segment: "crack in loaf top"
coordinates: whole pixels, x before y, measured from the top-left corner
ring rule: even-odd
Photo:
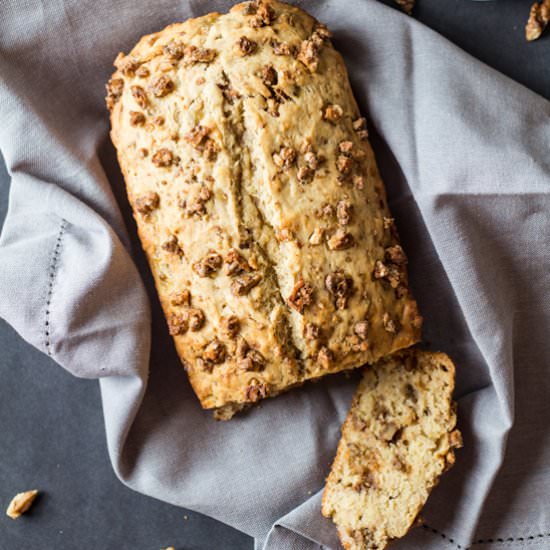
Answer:
[[[238,4],[227,15],[213,14],[169,26],[161,32],[143,37],[129,55],[120,54],[115,62],[117,70],[108,84],[107,102],[111,112],[113,138],[142,240],[175,344],[203,406],[211,408],[252,402],[322,374],[353,368],[417,341],[421,322],[407,288],[406,258],[398,241],[367,134],[365,119],[361,118],[349,84],[344,62],[331,45],[329,30],[300,9],[275,1]]]

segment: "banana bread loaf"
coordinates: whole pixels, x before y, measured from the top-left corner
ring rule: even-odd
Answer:
[[[240,407],[322,375],[356,367],[414,343],[419,339],[421,320],[407,286],[406,258],[399,242],[367,135],[366,124],[353,97],[343,60],[331,45],[329,30],[299,8],[273,0],[241,3],[225,15],[214,13],[171,26],[141,39],[128,55],[119,54],[115,62],[116,70],[108,84],[107,104],[111,112],[112,136],[141,239],[175,345],[203,407],[218,409],[220,417],[228,417]]]
[[[346,550],[381,550],[393,539],[404,536],[413,524],[433,487],[443,472],[454,463],[454,448],[461,446],[461,434],[455,429],[456,415],[452,395],[454,387],[455,368],[449,357],[442,353],[432,353],[412,349],[400,352],[366,369],[347,418],[342,428],[342,435],[332,469],[328,478],[323,496],[322,513],[336,523],[341,541]]]

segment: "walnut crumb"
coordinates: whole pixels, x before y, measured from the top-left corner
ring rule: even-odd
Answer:
[[[550,20],[550,0],[543,0],[540,2],[535,2],[531,7],[528,21],[525,28],[525,34],[527,41],[532,41],[538,39],[542,34],[547,25]]]
[[[337,203],[336,210],[336,214],[339,224],[343,226],[349,225],[351,221],[353,210],[353,205],[347,200],[341,200]]]
[[[145,116],[142,112],[136,111],[130,111],[129,116],[130,114],[130,125],[135,127],[136,126],[143,126],[146,120]]]
[[[194,263],[192,266],[193,270],[201,277],[208,277],[215,273],[222,267],[223,261],[222,257],[214,251],[210,251],[207,255],[199,261]]]
[[[239,337],[237,342],[236,349],[237,363],[240,368],[245,371],[262,371],[265,367],[265,359],[259,351],[251,348],[248,343],[243,337]]]
[[[180,246],[176,235],[171,235],[169,239],[162,243],[161,248],[166,251],[172,254],[182,257],[183,255],[183,251]]]
[[[324,233],[324,229],[319,227],[316,227],[310,236],[308,241],[312,246],[316,246],[321,244],[323,239]]]
[[[353,167],[353,160],[347,156],[343,155],[338,155],[336,162],[336,167],[339,172],[344,175],[349,175]]]
[[[334,354],[328,347],[324,346],[319,350],[317,357],[317,363],[324,369],[329,369],[332,364],[334,360]]]
[[[126,56],[121,51],[117,56],[114,62],[114,66],[124,75],[129,77],[133,76],[140,65],[140,60],[135,58],[132,56]]]
[[[237,43],[239,53],[244,56],[250,55],[256,52],[258,44],[254,41],[249,39],[245,36],[241,36]]]
[[[276,71],[273,66],[264,66],[261,71],[261,78],[264,84],[269,87],[277,85],[278,80],[278,76]]]
[[[200,48],[193,45],[185,47],[184,54],[184,61],[191,63],[211,63],[215,59],[217,55],[217,51],[213,49],[205,48]]]
[[[168,317],[167,321],[170,335],[174,336],[181,335],[186,333],[188,329],[188,319],[187,315],[181,314],[173,313]]]
[[[134,202],[134,206],[137,212],[145,216],[149,214],[154,210],[158,208],[160,202],[160,198],[157,192],[148,192],[138,198]]]
[[[246,260],[236,249],[232,248],[227,254],[225,259],[226,267],[225,271],[228,276],[233,276],[241,274],[241,273],[250,271],[250,266]]]
[[[283,169],[287,169],[291,167],[294,163],[296,159],[296,152],[293,148],[284,146],[280,148],[280,150],[272,155],[273,161],[277,167]]]
[[[297,178],[300,183],[306,183],[310,181],[311,181],[314,176],[314,171],[310,168],[306,166],[301,166],[297,171]]]
[[[325,281],[325,286],[334,299],[335,306],[339,309],[345,309],[349,298],[353,293],[353,280],[350,276],[345,274],[342,270],[338,270],[326,276]]]
[[[247,401],[252,402],[256,402],[266,397],[267,395],[267,387],[265,383],[261,382],[257,378],[252,378],[249,382],[247,387],[245,391],[245,396]]]
[[[107,94],[106,99],[105,97],[107,107],[111,111],[114,107],[116,103],[122,95],[124,87],[124,80],[120,78],[113,78],[109,80],[106,86]]]
[[[271,25],[271,24],[275,18],[275,12],[271,5],[265,1],[259,1],[255,2],[251,2],[249,7],[247,9],[249,15],[253,15],[249,21],[249,25],[253,28],[258,28]]]
[[[203,326],[205,322],[205,316],[204,312],[200,309],[196,308],[192,308],[187,311],[189,327],[192,331],[196,331],[200,330]]]
[[[134,85],[130,87],[131,93],[134,98],[136,102],[142,109],[146,109],[149,103],[146,92],[142,87],[137,85]]]
[[[306,307],[310,305],[313,301],[313,294],[314,290],[311,284],[307,283],[303,279],[299,279],[295,284],[291,293],[288,298],[289,305],[299,313],[303,314]]]
[[[257,274],[248,274],[236,277],[233,281],[231,285],[231,290],[234,295],[238,296],[242,296],[248,294],[252,288],[254,288],[262,279],[261,275]]]
[[[354,333],[358,336],[363,340],[366,340],[368,335],[368,322],[366,321],[360,321],[355,324],[354,329]]]
[[[332,122],[337,122],[341,119],[344,114],[343,108],[337,104],[331,104],[326,106],[323,113],[323,119]]]
[[[154,96],[159,98],[163,97],[167,95],[173,91],[175,86],[173,81],[165,75],[160,75],[153,80],[148,87],[150,91],[154,94]]]
[[[221,330],[224,335],[231,339],[235,338],[238,333],[240,329],[240,320],[234,315],[227,317],[222,317],[220,320]]]
[[[294,56],[296,53],[296,47],[286,42],[280,42],[275,40],[271,42],[274,54],[279,56],[282,55]]]
[[[354,238],[352,234],[343,230],[342,228],[338,228],[327,241],[327,245],[330,250],[345,250],[350,248],[354,246],[355,242]]]
[[[169,149],[165,148],[161,148],[153,155],[151,160],[155,166],[159,168],[162,167],[167,167],[171,166],[174,160],[173,153]]]
[[[191,300],[191,294],[189,290],[185,289],[172,294],[170,301],[171,306],[190,306]]]
[[[388,332],[394,334],[397,332],[397,322],[391,318],[390,314],[386,312],[383,315],[382,321],[384,329]]]
[[[219,364],[224,362],[226,357],[226,346],[216,338],[209,343],[205,347],[203,352],[202,359],[206,361],[213,364]]]
[[[403,265],[407,264],[407,258],[401,246],[397,244],[397,245],[392,246],[385,249],[385,259],[390,262],[397,265]]]
[[[182,58],[184,55],[185,45],[180,41],[176,40],[172,40],[164,45],[162,49],[164,54],[170,59],[176,61]]]
[[[29,509],[38,495],[38,490],[31,490],[16,494],[9,504],[6,513],[11,519],[16,519],[29,510]]]

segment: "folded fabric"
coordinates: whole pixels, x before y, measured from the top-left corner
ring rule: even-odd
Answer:
[[[357,378],[333,377],[273,399],[227,423],[219,423],[199,407],[170,342],[138,243],[108,134],[107,113],[103,105],[104,87],[118,50],[128,51],[140,36],[189,17],[230,8],[230,1],[134,1],[79,3],[6,0],[0,9],[0,147],[12,178],[8,215],[0,239],[0,313],[25,339],[75,375],[100,379],[108,447],[114,469],[123,482],[140,492],[214,517],[255,537],[257,549],[338,548],[333,524],[320,516],[320,493]],[[360,107],[369,117],[375,146],[400,234],[410,259],[411,284],[425,318],[425,341],[451,355],[458,367],[459,424],[466,440],[456,465],[433,494],[423,514],[426,523],[394,547],[412,549],[465,548],[480,539],[486,547],[506,541],[515,547],[547,548],[550,543],[550,432],[545,428],[550,414],[549,338],[550,322],[550,103],[475,60],[416,21],[371,0],[297,2],[334,30],[336,46],[344,55]]]

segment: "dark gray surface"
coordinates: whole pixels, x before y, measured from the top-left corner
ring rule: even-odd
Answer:
[[[13,493],[35,487],[45,492],[29,515],[15,522],[0,514],[0,550],[128,549],[137,550],[156,549],[172,545],[177,549],[216,550],[245,550],[253,547],[250,539],[230,528],[207,518],[137,494],[125,488],[114,476],[107,455],[98,384],[93,381],[78,380],[67,374],[48,358],[25,344],[10,327],[0,321],[0,507],[6,506]],[[476,3],[465,0],[420,0],[416,16],[477,57],[548,98],[550,94],[550,36],[528,45],[523,38],[523,28],[531,1],[503,0]],[[4,217],[7,204],[8,176],[0,172],[0,221]],[[154,307],[155,323],[160,324],[158,307]],[[108,151],[103,151],[103,161],[112,156]]]

